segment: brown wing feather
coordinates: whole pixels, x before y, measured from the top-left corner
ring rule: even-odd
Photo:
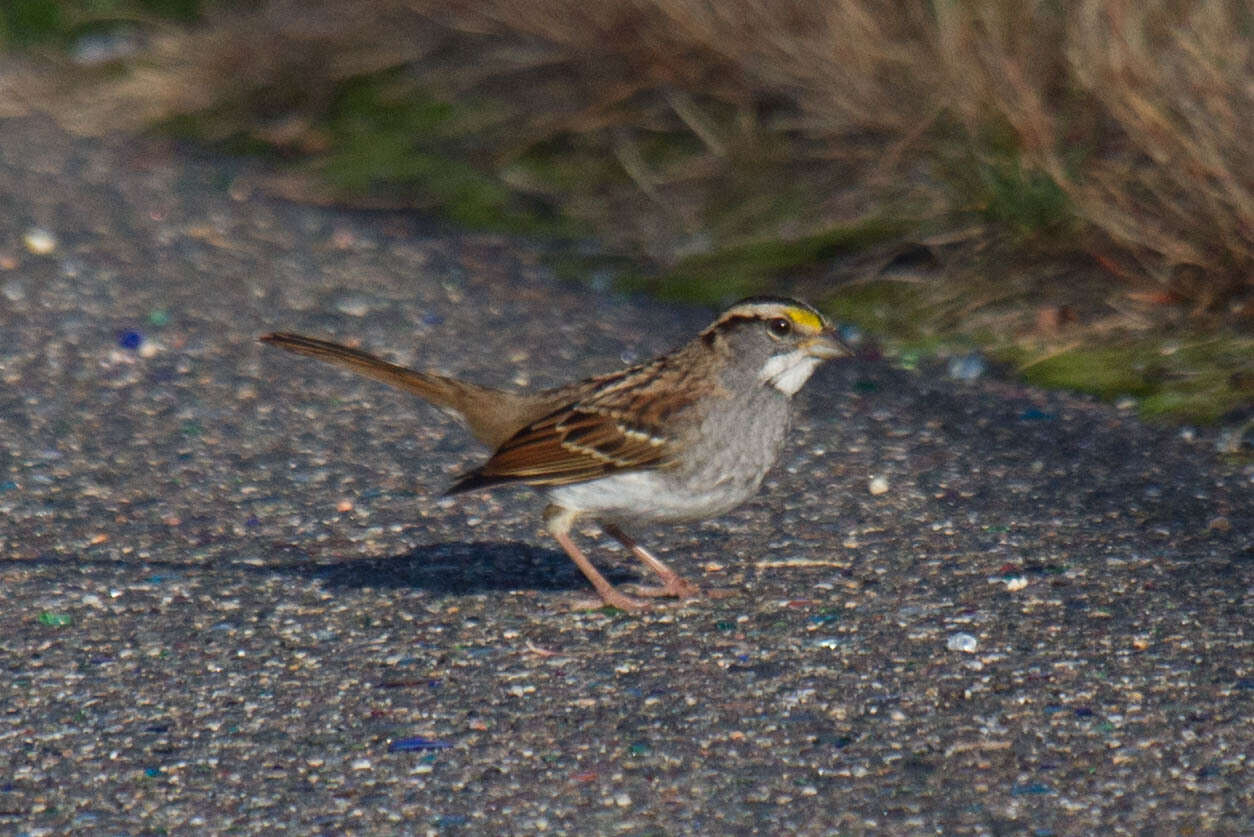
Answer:
[[[626,428],[611,416],[573,407],[528,426],[506,442],[484,465],[467,475],[450,488],[451,493],[507,482],[523,482],[533,485],[559,485],[590,480],[613,472],[663,465],[670,455],[666,439],[642,431]]]
[[[626,427],[613,415],[575,408],[530,426],[506,442],[480,471],[543,484],[555,484],[587,479],[617,470],[640,468],[658,464],[666,458],[666,439],[649,432]]]
[[[663,467],[672,460],[673,437],[663,428],[677,426],[676,418],[694,399],[679,395],[690,391],[681,382],[689,366],[674,355],[662,357],[649,364],[589,381],[572,403],[528,425],[504,442],[484,465],[461,478],[449,490],[449,494],[514,481],[540,486],[551,486],[585,481],[619,471]],[[641,401],[656,406],[646,411],[634,409]]]

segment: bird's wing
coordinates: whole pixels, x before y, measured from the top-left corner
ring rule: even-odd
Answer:
[[[665,467],[674,457],[676,419],[694,400],[682,384],[683,367],[665,356],[649,364],[590,380],[570,403],[528,425],[506,440],[484,465],[460,478],[449,490],[449,494],[507,482],[521,482],[538,486],[553,486],[586,481],[620,471]]]

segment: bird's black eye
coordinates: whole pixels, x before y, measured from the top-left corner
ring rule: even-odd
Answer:
[[[790,320],[784,317],[776,317],[769,320],[767,326],[771,335],[778,338],[787,337],[792,331],[792,324]]]

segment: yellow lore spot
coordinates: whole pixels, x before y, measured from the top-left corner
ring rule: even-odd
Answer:
[[[786,315],[796,324],[802,326],[803,328],[817,332],[823,330],[823,324],[821,318],[811,311],[800,308],[786,308]]]

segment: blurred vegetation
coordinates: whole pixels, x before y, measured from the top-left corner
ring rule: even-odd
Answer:
[[[1140,398],[1146,412],[1201,420],[1250,405],[1254,277],[1254,10],[1242,0],[1065,0],[1032,4],[990,0],[789,0],[775,4],[694,0],[481,0],[475,3],[425,0],[12,0],[0,9],[0,36],[33,69],[22,101],[39,100],[76,130],[162,130],[279,161],[273,191],[297,199],[438,210],[464,226],[602,242],[602,259],[570,258],[565,267],[592,273],[620,289],[718,303],[745,292],[774,288],[804,293],[905,351],[967,351],[973,341],[1039,383]]]
[[[175,22],[191,23],[199,17],[201,0],[7,0],[0,8],[0,41],[19,46],[42,44],[70,44],[74,38],[98,28],[106,29],[123,21],[166,19]],[[243,8],[245,3],[236,4]]]

